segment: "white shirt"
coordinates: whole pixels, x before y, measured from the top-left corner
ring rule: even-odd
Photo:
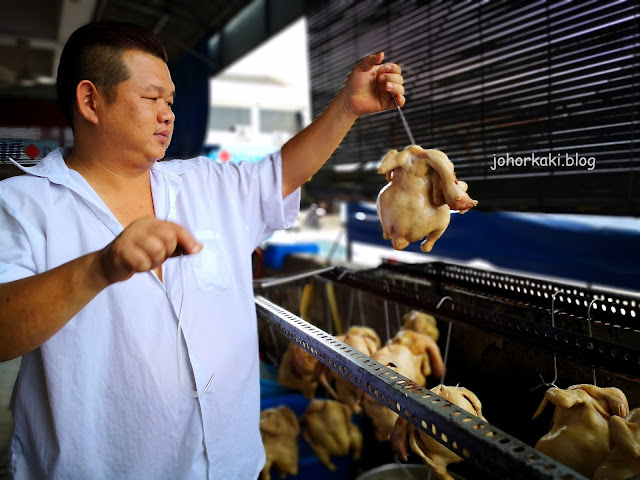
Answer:
[[[107,287],[45,344],[23,357],[12,400],[15,428],[10,447],[10,470],[16,479],[62,478],[67,479],[256,479],[265,461],[259,430],[259,372],[257,327],[252,287],[251,251],[271,232],[291,226],[299,212],[299,189],[283,201],[281,193],[281,157],[275,154],[256,164],[220,164],[204,157],[156,163],[150,173],[156,218],[178,222],[205,244],[202,253],[184,258],[185,295],[182,322],[185,345],[182,359],[185,382],[190,389],[202,390],[212,374],[216,374],[208,390],[201,398],[191,398],[180,388],[176,352],[176,331],[182,296],[181,258],[169,258],[162,267],[164,284],[150,271]],[[0,181],[0,284],[40,273],[106,246],[124,229],[80,174],[67,168],[60,150],[55,150],[25,175]]]

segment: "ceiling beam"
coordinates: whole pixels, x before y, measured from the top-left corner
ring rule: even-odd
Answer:
[[[4,35],[0,34],[0,46],[13,47],[17,47],[20,42],[26,42],[30,48],[42,50],[58,50],[62,48],[62,46],[59,42],[47,39],[33,37],[29,37],[13,35]]]

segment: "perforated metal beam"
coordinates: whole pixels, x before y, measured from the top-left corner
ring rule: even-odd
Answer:
[[[379,268],[380,272],[389,271],[426,279],[443,284],[456,285],[512,301],[549,309],[552,305],[553,294],[558,293],[553,307],[568,314],[603,323],[630,329],[640,334],[640,296],[584,286],[505,273],[484,270],[441,262],[410,264],[396,262],[382,264]]]

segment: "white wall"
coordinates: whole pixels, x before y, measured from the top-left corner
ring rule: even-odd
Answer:
[[[241,128],[238,133],[208,129],[205,144],[231,145],[235,144],[259,146],[270,146],[277,149],[292,136],[285,132],[263,133],[259,131],[258,119],[260,109],[299,111],[302,116],[303,126],[310,122],[310,97],[307,48],[306,20],[302,18],[238,61],[210,80],[210,106],[234,106],[250,108],[252,115],[252,125],[248,128]]]

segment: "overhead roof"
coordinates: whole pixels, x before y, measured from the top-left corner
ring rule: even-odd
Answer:
[[[211,66],[214,72],[229,64],[274,34],[300,15],[308,1],[292,2],[285,0],[183,0],[179,2],[166,0],[28,0],[14,3],[0,15],[0,98],[21,98],[33,100],[54,100],[55,94],[53,86],[60,52],[69,35],[80,26],[94,20],[112,20],[132,22],[145,26],[159,35],[168,50],[170,65],[187,53],[196,56]],[[195,43],[206,35],[213,37],[210,56],[199,54],[192,49]]]

